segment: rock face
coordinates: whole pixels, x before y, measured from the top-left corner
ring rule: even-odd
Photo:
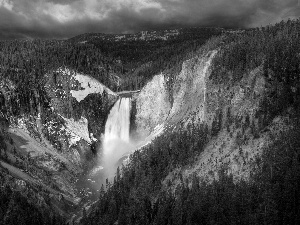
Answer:
[[[144,136],[151,136],[151,140],[163,130],[182,123],[187,124],[195,122],[203,122],[205,119],[206,111],[207,81],[211,71],[211,64],[214,57],[217,53],[217,51],[211,51],[202,56],[196,57],[192,59],[188,60],[183,63],[181,72],[176,78],[172,93],[168,91],[166,79],[164,75],[162,74],[155,76],[141,91],[136,98],[136,120],[137,132]],[[170,101],[170,95],[172,96],[173,104]]]
[[[155,127],[162,124],[172,126],[183,124],[186,126],[191,123],[203,123],[207,124],[210,130],[215,128],[213,123],[220,119],[221,125],[225,125],[225,120],[228,113],[235,117],[244,116],[249,114],[251,123],[254,115],[259,109],[260,100],[263,98],[266,82],[261,73],[261,67],[257,68],[244,76],[244,77],[238,85],[229,84],[225,85],[219,85],[210,80],[210,75],[214,67],[213,62],[214,57],[218,54],[218,50],[213,50],[186,61],[182,64],[182,70],[175,80],[172,93],[173,104],[170,103],[165,79],[162,74],[154,77],[141,91],[136,97],[136,117],[137,131],[147,134],[151,133]]]
[[[136,131],[141,138],[149,135],[153,131],[155,127],[165,122],[168,117],[169,113],[171,109],[171,103],[169,102],[168,95],[165,78],[163,74],[155,76],[141,91],[138,96],[133,98],[136,102],[136,121],[135,119],[136,127]]]
[[[207,80],[210,74],[212,61],[217,52],[216,50],[215,50],[203,55],[184,62],[182,66],[182,70],[177,78],[174,86],[173,95],[174,103],[168,119],[173,124],[177,124],[181,122],[187,124],[190,122],[203,122],[205,119],[206,108],[207,100],[206,102],[207,88]]]

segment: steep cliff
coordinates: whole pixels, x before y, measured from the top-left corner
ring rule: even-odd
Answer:
[[[162,73],[158,75],[154,76],[154,78],[143,88],[139,94],[134,96],[132,100],[136,102],[135,104],[136,112],[135,119],[134,123],[136,124],[136,132],[140,139],[147,137],[150,133],[154,131],[155,127],[159,126],[166,121],[170,112],[171,108],[171,104],[169,101],[169,96],[166,85],[165,77]]]
[[[191,182],[195,174],[204,179],[212,180],[218,177],[218,170],[224,168],[237,179],[247,179],[251,172],[252,164],[263,152],[269,146],[281,138],[282,133],[287,132],[294,128],[292,120],[293,112],[287,109],[286,113],[271,116],[266,113],[266,99],[268,99],[272,84],[266,78],[263,73],[263,67],[259,66],[243,74],[237,83],[232,77],[226,82],[215,82],[210,74],[218,67],[214,59],[223,57],[223,46],[210,50],[206,49],[197,56],[183,63],[181,72],[177,75],[172,86],[172,92],[167,91],[167,76],[157,75],[143,88],[136,98],[137,107],[136,118],[137,130],[148,135],[144,144],[162,135],[183,130],[193,132],[193,128],[200,125],[206,130],[209,140],[204,149],[192,165],[185,167],[179,167],[170,173],[163,183],[167,184],[171,181],[176,186],[179,182],[179,176],[186,178]],[[173,100],[172,105],[169,99],[169,93]]]
[[[196,57],[186,61],[182,65],[182,70],[175,78],[172,85],[172,89],[169,88],[168,76],[161,74],[154,77],[141,91],[135,98],[136,100],[136,118],[135,123],[137,126],[137,132],[146,138],[148,141],[163,133],[163,131],[168,132],[182,124],[185,126],[192,123],[204,123],[208,124],[209,120],[207,111],[208,103],[207,99],[211,90],[207,90],[208,80],[211,70],[211,64],[214,57],[217,53],[217,49],[212,51],[208,51]]]

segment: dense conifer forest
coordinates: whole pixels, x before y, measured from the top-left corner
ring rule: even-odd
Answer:
[[[262,157],[258,157],[252,164],[252,172],[248,181],[235,181],[232,176],[228,173],[226,165],[219,171],[218,178],[211,182],[201,179],[195,174],[191,184],[188,180],[180,179],[180,183],[175,186],[171,185],[161,185],[165,178],[174,168],[189,166],[203,150],[207,141],[217,135],[222,127],[212,132],[208,131],[206,126],[196,126],[190,127],[186,130],[178,128],[177,132],[166,134],[158,138],[150,145],[131,155],[129,164],[121,169],[118,168],[114,181],[103,186],[99,194],[99,200],[87,217],[84,212],[81,224],[116,224],[151,224],[300,224],[300,157],[299,126],[300,60],[299,55],[300,21],[289,21],[271,26],[223,35],[219,42],[209,41],[206,45],[220,48],[223,53],[214,59],[212,73],[210,79],[217,84],[227,83],[233,85],[239,82],[244,74],[259,66],[263,66],[263,74],[273,86],[267,88],[267,95],[261,107],[261,113],[265,114],[263,125],[256,132],[260,133],[276,115],[284,114],[288,108],[294,112],[291,117],[292,123],[297,127],[288,133],[282,134],[281,139],[265,149]]]
[[[44,75],[55,71],[59,68],[64,67],[72,69],[80,73],[88,74],[115,91],[130,90],[136,90],[142,88],[154,75],[167,70],[173,73],[178,73],[182,62],[186,59],[212,36],[220,34],[222,30],[216,29],[194,28],[175,39],[165,41],[157,40],[144,42],[139,40],[135,41],[128,41],[116,42],[95,40],[82,44],[75,41],[76,37],[72,39],[64,41],[58,40],[28,40],[0,41],[0,77],[4,82],[7,77],[16,85],[15,90],[15,94],[11,99],[11,106],[13,114],[33,112],[38,104],[44,105],[47,101],[44,91],[45,80]],[[118,76],[121,80],[120,84],[114,81],[114,76]],[[122,62],[117,62],[118,58]]]
[[[234,181],[232,176],[227,174],[226,165],[218,174],[219,179],[210,183],[195,176],[191,184],[182,179],[175,190],[171,188],[161,190],[161,181],[174,166],[181,163],[187,165],[184,155],[190,160],[194,159],[193,155],[202,149],[203,143],[199,143],[192,134],[182,133],[159,138],[142,152],[136,152],[131,158],[130,164],[121,171],[117,171],[113,184],[107,183],[106,193],[103,186],[99,197],[99,201],[89,216],[82,219],[82,224],[114,224],[116,220],[120,224],[298,224],[300,220],[299,203],[300,172],[299,157],[299,128],[289,133],[284,135],[283,139],[266,150],[261,159],[254,162],[255,171],[248,181]],[[184,145],[184,143],[194,143],[193,148]],[[179,140],[172,144],[172,150],[169,146],[171,140]],[[191,148],[192,154],[186,150]]]
[[[65,224],[65,218],[58,215],[53,211],[49,211],[49,209],[42,208],[38,208],[32,203],[18,191],[11,190],[8,185],[0,188],[0,197],[1,201],[0,202],[0,224],[3,225],[12,224],[10,225],[17,224],[49,224],[53,225],[58,224]],[[6,178],[0,177],[4,180]]]

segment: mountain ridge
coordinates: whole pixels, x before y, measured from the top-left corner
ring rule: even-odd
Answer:
[[[197,33],[201,31],[205,32],[208,30],[212,30],[225,32],[226,30],[224,28],[206,27],[193,27],[189,28],[167,29],[157,30],[141,31],[136,33],[130,34],[116,34],[94,33],[87,33],[76,36],[69,39],[67,40],[71,41],[75,41],[79,43],[84,44],[95,39],[97,39],[103,41],[117,42],[120,41],[148,41],[161,40],[165,41],[180,38],[179,36],[190,34]]]

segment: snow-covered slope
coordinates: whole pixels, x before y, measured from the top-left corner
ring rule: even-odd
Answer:
[[[71,90],[70,92],[73,97],[79,102],[83,100],[84,98],[90,94],[95,93],[97,93],[102,94],[105,90],[108,94],[112,95],[116,95],[115,93],[105,86],[95,79],[89,76],[80,74],[76,74],[72,77],[80,83],[80,87],[79,90]]]

